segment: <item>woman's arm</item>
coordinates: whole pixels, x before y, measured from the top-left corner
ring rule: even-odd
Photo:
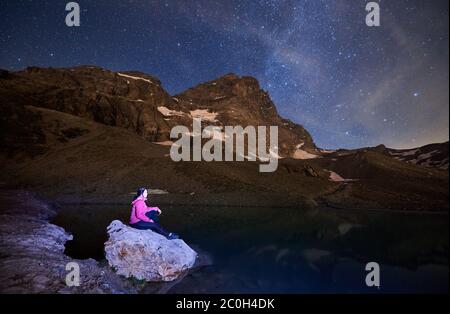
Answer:
[[[158,211],[159,213],[160,214],[161,214],[161,210],[157,207],[148,207],[148,210],[151,211]]]
[[[155,223],[159,223],[159,212],[158,212],[155,210],[152,210],[148,211],[145,215]]]
[[[145,215],[148,210],[148,209],[144,202],[143,202],[140,201],[135,204],[135,214],[136,216],[139,220],[148,222],[152,222],[152,220],[150,219]]]

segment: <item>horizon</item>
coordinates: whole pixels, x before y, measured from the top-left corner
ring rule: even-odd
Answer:
[[[54,1],[1,3],[0,7],[7,17],[1,21],[3,30],[0,68],[15,71],[29,66],[50,67],[67,67],[91,64],[116,71],[140,71],[157,77],[169,94],[174,95],[187,89],[230,73],[240,76],[251,76],[257,79],[262,89],[268,91],[281,116],[305,127],[311,134],[317,146],[328,149],[371,147],[381,144],[398,149],[406,149],[449,141],[448,41],[448,2],[401,1],[394,3],[381,3],[381,26],[369,28],[364,23],[365,12],[363,3],[357,5],[347,1],[259,1],[251,2],[229,1],[225,2],[209,1],[184,2],[180,1],[159,1],[151,2],[139,1],[97,1],[93,3],[79,1],[81,9],[81,27],[69,28],[64,25],[64,3]],[[25,25],[11,23],[21,19]]]

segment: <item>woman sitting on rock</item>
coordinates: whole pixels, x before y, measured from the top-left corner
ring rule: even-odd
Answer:
[[[164,236],[170,240],[173,239],[178,239],[178,235],[174,233],[169,232],[159,225],[159,215],[161,214],[161,210],[157,207],[147,207],[146,202],[148,193],[146,188],[138,188],[137,195],[131,204],[132,204],[130,222],[130,226],[137,229],[144,230],[149,229]]]

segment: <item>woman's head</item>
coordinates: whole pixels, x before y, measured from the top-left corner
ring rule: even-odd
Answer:
[[[148,192],[146,188],[142,187],[141,187],[137,190],[136,197],[136,198],[141,196],[145,198],[147,198]]]

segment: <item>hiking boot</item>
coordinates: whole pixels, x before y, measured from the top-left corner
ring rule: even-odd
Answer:
[[[179,239],[179,236],[177,234],[173,233],[169,233],[168,238],[170,240]]]

